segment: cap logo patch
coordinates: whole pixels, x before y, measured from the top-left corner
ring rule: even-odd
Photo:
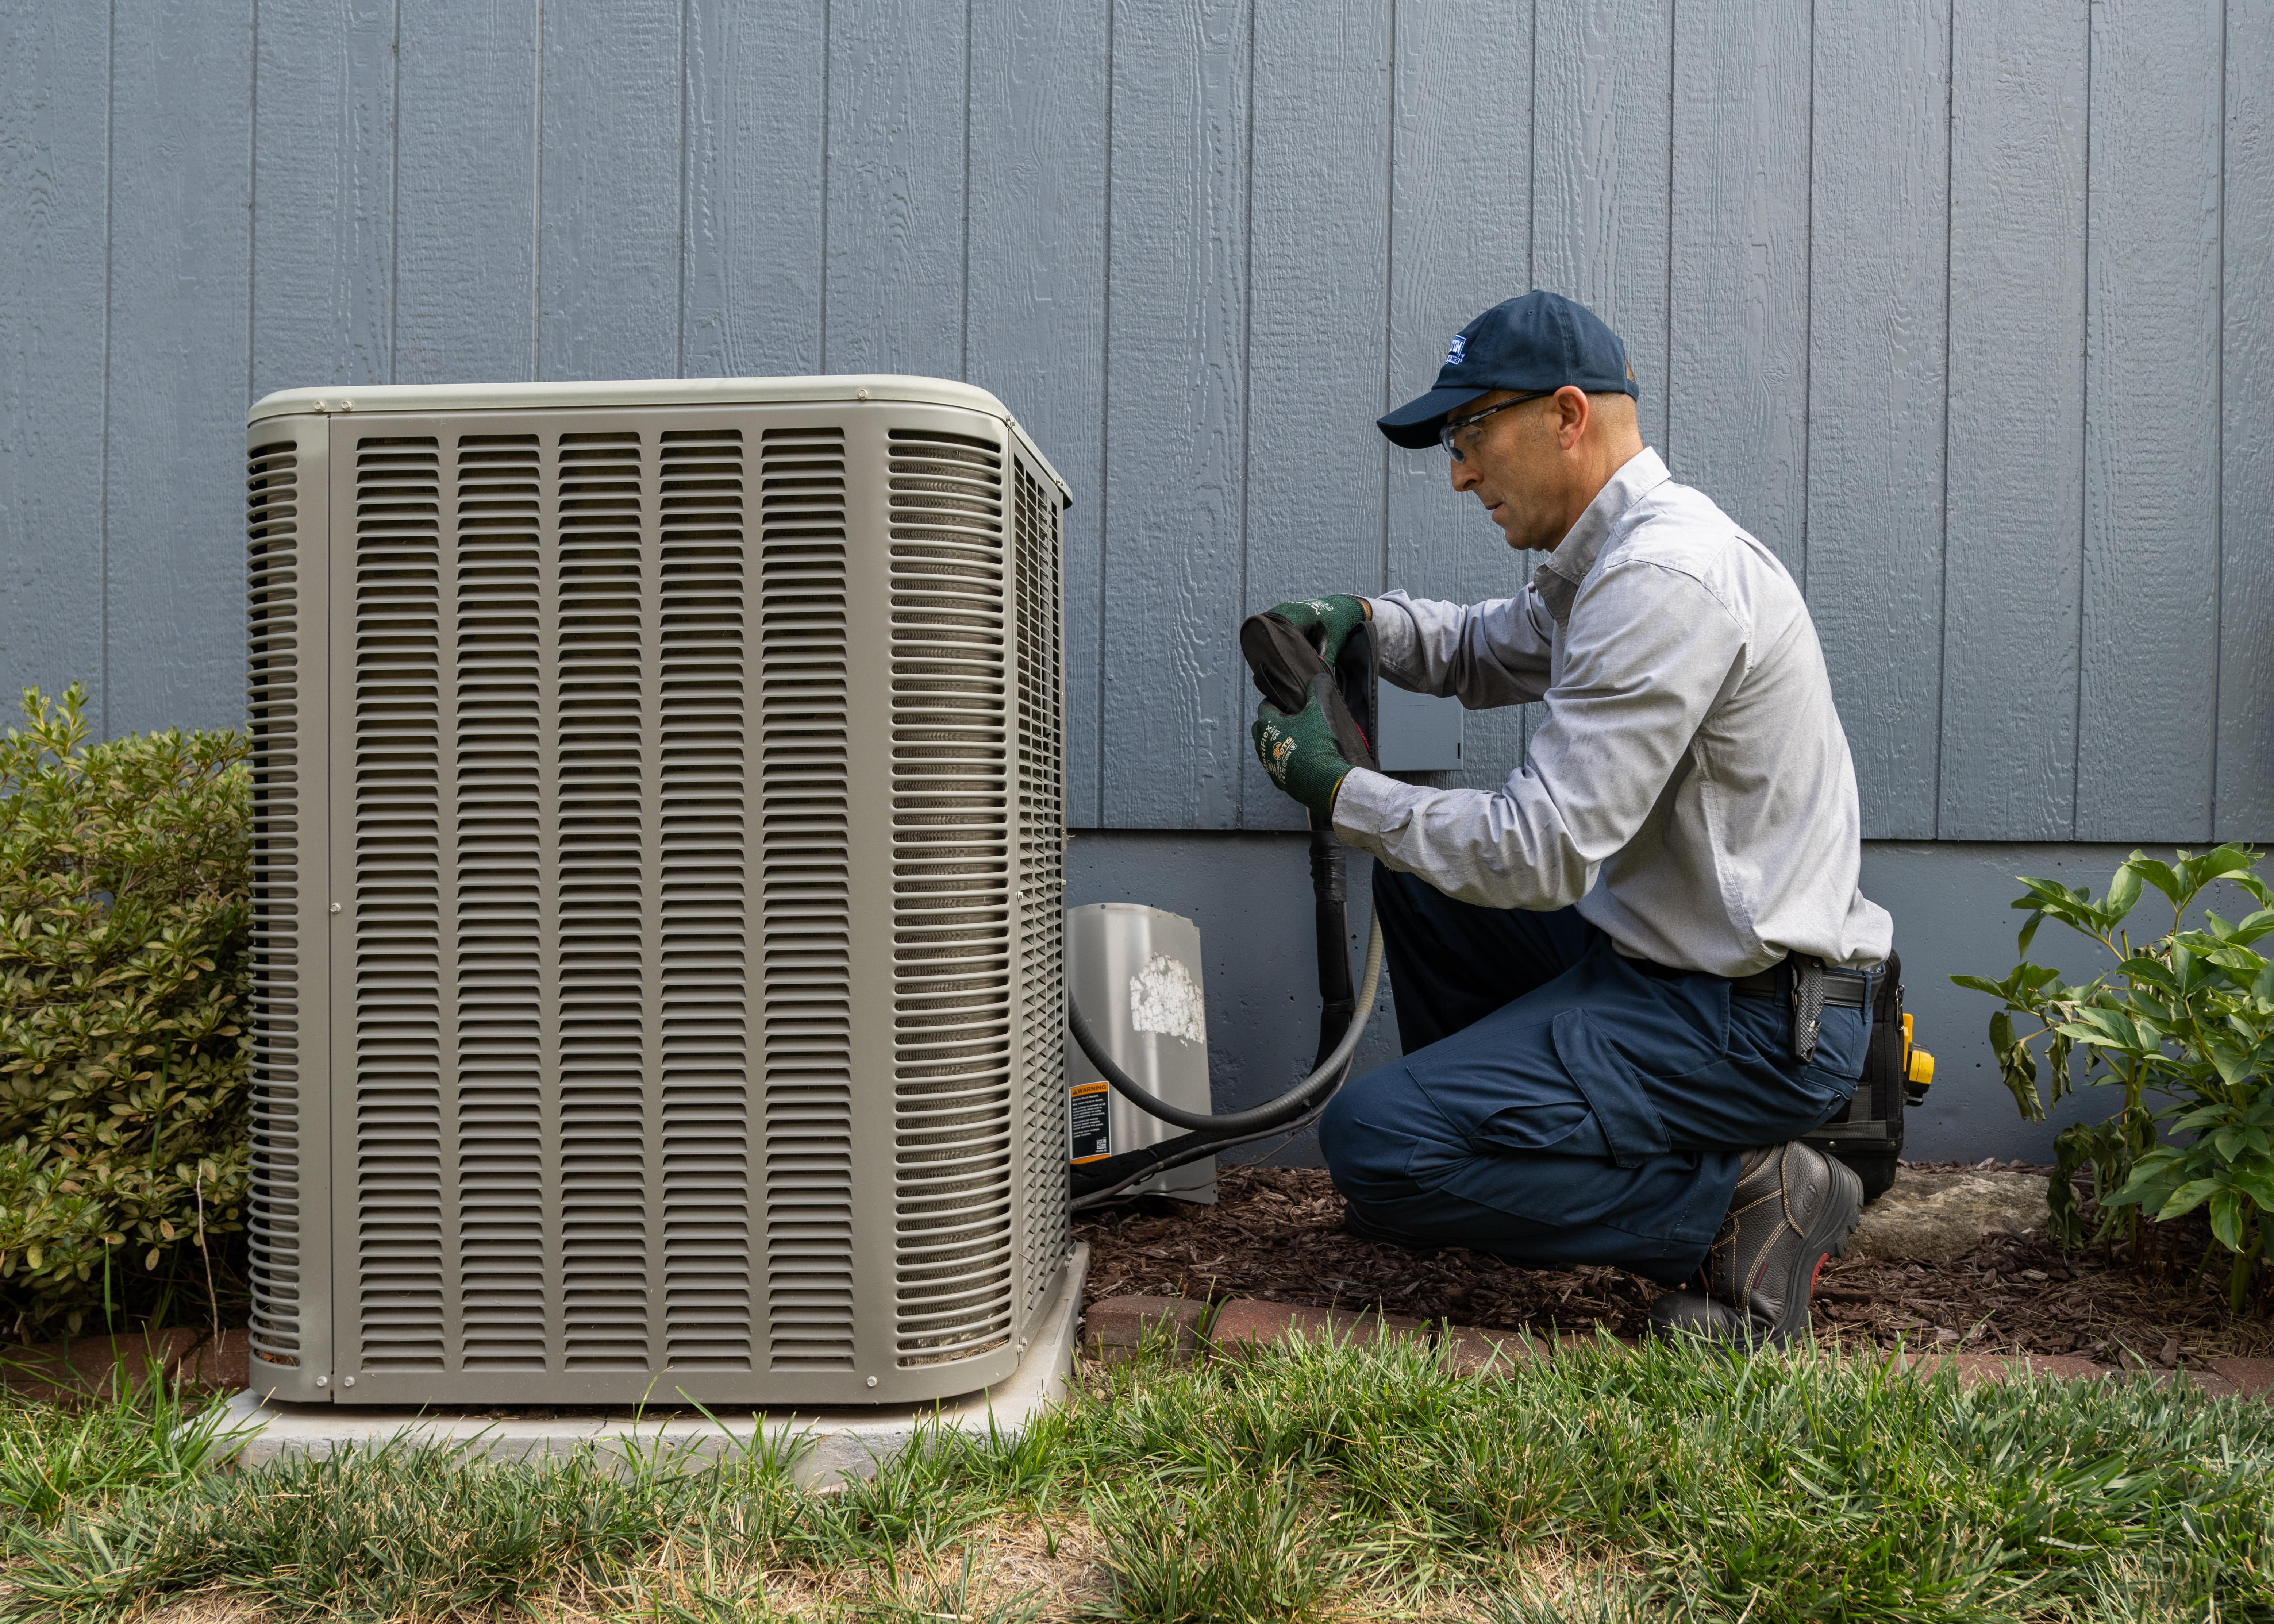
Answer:
[[[1451,341],[1446,355],[1445,365],[1449,366],[1457,366],[1463,363],[1465,352],[1466,335],[1457,334]]]

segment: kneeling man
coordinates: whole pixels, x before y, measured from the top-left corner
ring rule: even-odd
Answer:
[[[1775,556],[1641,443],[1623,343],[1585,306],[1538,290],[1487,311],[1455,338],[1434,388],[1379,421],[1394,444],[1448,451],[1455,489],[1475,492],[1512,548],[1550,553],[1521,595],[1473,605],[1343,595],[1277,605],[1332,657],[1353,625],[1369,620],[1385,680],[1476,708],[1545,702],[1525,760],[1497,792],[1415,788],[1344,761],[1318,701],[1292,717],[1265,704],[1254,724],[1257,749],[1276,783],[1376,861],[1374,884],[1405,1057],[1346,1086],[1321,1120],[1322,1147],[1356,1234],[1416,1246],[1462,1244],[1535,1267],[1615,1264],[1676,1287],[1653,1306],[1653,1326],[1756,1344],[1803,1332],[1815,1272],[1856,1226],[1863,1195],[1856,1175],[1799,1140],[1848,1101],[1863,1071],[1875,980],[1892,945],[1890,916],[1858,892],[1859,818],[1853,766],[1806,602]]]

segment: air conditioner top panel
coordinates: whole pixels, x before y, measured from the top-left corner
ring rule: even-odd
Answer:
[[[757,403],[898,402],[961,408],[999,418],[1015,433],[1029,455],[1050,474],[1066,502],[1073,500],[1070,487],[1002,402],[990,392],[963,382],[921,376],[877,374],[386,386],[349,386],[277,391],[262,397],[250,408],[247,423],[287,415],[544,410],[555,408]]]

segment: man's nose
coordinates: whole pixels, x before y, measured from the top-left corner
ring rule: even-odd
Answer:
[[[1464,492],[1473,487],[1480,477],[1480,470],[1470,463],[1453,459],[1449,463],[1450,479],[1453,489],[1457,492]]]

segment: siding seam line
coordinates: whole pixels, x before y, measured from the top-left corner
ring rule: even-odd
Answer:
[[[1662,386],[1667,410],[1663,417],[1664,459],[1670,471],[1674,469],[1674,398],[1672,370],[1675,324],[1675,266],[1677,250],[1675,237],[1675,168],[1678,68],[1678,0],[1668,0],[1668,180],[1666,198],[1668,240]]]
[[[2214,299],[2214,406],[2216,426],[2213,437],[2212,525],[2213,536],[2210,786],[2205,838],[2212,844],[2219,840],[2220,748],[2225,729],[2220,726],[2222,695],[2224,611],[2224,549],[2225,414],[2224,392],[2225,349],[2226,204],[2230,4],[2222,4],[2218,66],[2218,196],[2216,223],[2218,245]]]
[[[2092,247],[2093,190],[2092,185],[2094,33],[2091,0],[2085,0],[2084,153],[2082,215],[2084,281],[2080,333],[2082,380],[2080,407],[2080,528],[2077,538],[2080,569],[2072,741],[2072,788],[2067,838],[2079,838],[2082,756],[2082,718],[2085,666],[2086,607],[2089,596],[2090,540],[2092,526],[2090,463],[2092,447],[2094,286]]]
[[[822,0],[822,74],[820,117],[820,185],[819,371],[828,374],[830,261],[830,176],[832,145],[831,139],[831,95],[833,64],[833,0]]]
[[[1397,170],[1398,0],[1389,0],[1387,70],[1388,124],[1386,143],[1384,208],[1385,245],[1384,302],[1382,307],[1382,383],[1381,401],[1384,411],[1390,410],[1395,314],[1396,262],[1396,174]],[[1380,447],[1382,475],[1380,565],[1379,578],[1382,590],[1388,591],[1391,544],[1390,516],[1391,447],[1384,436]]]
[[[1118,4],[1107,4],[1102,277],[1101,384],[1099,422],[1099,487],[1098,568],[1093,726],[1095,737],[1095,771],[1092,816],[1098,827],[1106,827],[1104,725],[1106,657],[1105,643],[1111,491],[1111,426],[1112,328],[1112,282],[1115,52]]]
[[[679,92],[681,99],[677,248],[678,256],[677,366],[681,377],[689,375],[687,320],[688,285],[691,256],[689,251],[692,216],[690,207],[690,154],[694,142],[693,119],[695,99],[691,94],[692,0],[681,0],[680,13],[680,61]]]
[[[544,127],[544,0],[532,0],[534,90],[532,117],[533,185],[532,189],[530,376],[533,380],[542,379],[543,247]]]
[[[1804,201],[1805,222],[1803,237],[1803,403],[1800,455],[1801,500],[1799,515],[1800,587],[1805,604],[1809,597],[1810,535],[1810,500],[1811,486],[1813,350],[1814,222],[1815,170],[1814,124],[1817,56],[1817,4],[1810,5],[1808,110],[1807,114]]]
[[[1529,22],[1529,60],[1527,66],[1526,269],[1526,289],[1537,288],[1538,165],[1537,39],[1539,0],[1532,0]],[[1539,725],[1540,705],[1536,703],[1517,706],[1517,766],[1528,761],[1530,741]],[[1537,568],[1532,553],[1522,555],[1523,563]],[[1529,578],[1527,570],[1518,579]]]
[[[98,712],[102,738],[110,739],[109,622],[110,619],[109,523],[113,306],[115,297],[116,87],[117,0],[109,0],[106,40],[105,204],[102,409],[98,515],[98,560],[101,576],[98,593]],[[247,374],[248,404],[252,383],[251,326],[251,263],[252,210],[248,209]]]
[[[1933,795],[1929,818],[1930,838],[1940,839],[1940,815],[1944,800],[1941,778],[1948,702],[1947,670],[1948,631],[1947,624],[1950,495],[1949,492],[1952,348],[1951,334],[1954,256],[1955,42],[1958,10],[1963,0],[1949,0],[1945,82],[1946,177],[1943,394],[1942,412],[1944,421],[1940,502],[1940,556],[1938,585],[1938,619],[1939,635]]]
[[[399,302],[400,219],[400,96],[402,79],[401,0],[395,0],[390,70],[392,75],[388,139],[390,189],[388,225],[389,244],[387,339],[388,382],[391,386],[400,380],[397,346]]]
[[[1538,56],[1537,33],[1539,0],[1532,0],[1530,17],[1527,72],[1527,111],[1526,280],[1528,288],[1538,287],[1536,244],[1538,209],[1537,137],[1538,133],[1537,77]],[[1524,730],[1527,744],[1530,729],[1528,706]]]
[[[970,262],[972,194],[973,52],[975,26],[975,0],[966,0],[966,12],[963,94],[960,322],[960,379],[968,382],[970,377],[969,323],[971,303]]]
[[[1247,8],[1246,94],[1243,211],[1242,362],[1239,379],[1241,399],[1240,556],[1239,613],[1245,613],[1251,588],[1249,576],[1253,494],[1250,487],[1253,382],[1253,290],[1255,274],[1254,250],[1254,214],[1257,36],[1260,27],[1259,0],[1250,0]],[[1232,746],[1232,763],[1230,774],[1233,801],[1230,828],[1244,829],[1246,773],[1236,743],[1237,713],[1234,710],[1226,741]],[[1235,681],[1231,695],[1236,703],[1239,690]],[[1205,808],[1194,808],[1205,816]]]

